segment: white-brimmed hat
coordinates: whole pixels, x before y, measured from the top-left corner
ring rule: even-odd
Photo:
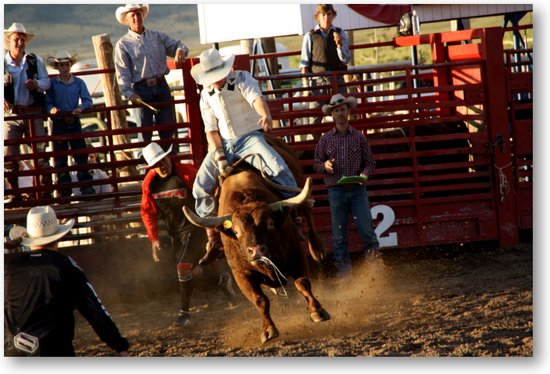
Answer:
[[[142,154],[144,158],[148,165],[144,166],[138,167],[138,169],[148,169],[152,167],[170,153],[172,149],[172,144],[167,151],[164,151],[162,147],[156,143],[152,142],[142,150]]]
[[[72,55],[72,56],[65,50],[59,50],[54,58],[53,56],[48,57],[47,62],[48,65],[56,69],[57,69],[57,64],[60,62],[68,61],[71,63],[71,67],[76,62],[77,58],[77,54]]]
[[[27,38],[26,40],[26,44],[29,44],[32,39],[34,38],[35,34],[27,32],[23,24],[21,23],[13,23],[9,28],[4,30],[4,39],[5,47],[7,47],[9,42],[9,38],[11,34],[16,33],[25,34]]]
[[[74,218],[63,224],[59,224],[55,211],[49,206],[38,206],[30,209],[27,215],[27,225],[26,229],[20,226],[15,226],[9,231],[9,236],[11,240],[22,237],[21,244],[27,247],[45,245],[57,241],[69,232],[75,223]]]
[[[206,87],[226,77],[231,70],[235,57],[232,53],[227,56],[222,56],[217,49],[212,48],[205,51],[203,51],[199,57],[200,63],[192,67],[191,74],[194,79],[197,83]]]
[[[142,10],[143,14],[143,17],[144,21],[147,17],[149,12],[149,5],[147,4],[141,4],[143,5],[135,4],[127,4],[123,7],[120,7],[116,9],[116,18],[118,22],[124,25],[127,25],[126,17],[126,13],[138,10]]]
[[[347,104],[350,109],[356,108],[357,104],[357,100],[354,96],[350,96],[347,98],[340,94],[337,94],[332,96],[330,101],[329,104],[323,105],[322,110],[325,115],[331,115],[333,108],[345,104]]]

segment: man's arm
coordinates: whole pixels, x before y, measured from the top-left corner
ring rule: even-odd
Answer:
[[[269,108],[266,102],[263,97],[259,97],[253,102],[253,106],[256,111],[261,117],[257,124],[262,125],[264,132],[270,132],[272,128],[273,124],[272,123],[272,119]]]
[[[123,42],[122,44],[120,40],[115,47],[115,64],[116,78],[122,93],[128,100],[135,100],[137,95],[134,92],[132,88],[132,74],[130,68],[131,64],[131,60],[129,55],[124,49]]]

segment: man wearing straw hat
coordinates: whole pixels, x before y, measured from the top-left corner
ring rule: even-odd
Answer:
[[[7,49],[4,59],[4,113],[19,115],[36,115],[44,113],[44,106],[45,92],[50,88],[50,81],[44,63],[41,58],[31,53],[26,53],[26,45],[34,38],[34,34],[27,32],[24,25],[20,23],[13,23],[4,33],[4,44]],[[29,121],[25,120],[4,121],[4,139],[19,139],[25,136],[30,137]],[[46,136],[43,118],[35,118],[30,121],[33,127],[31,132],[35,136]],[[4,149],[4,156],[16,156],[21,154],[20,145],[6,145]],[[17,161],[9,161],[4,164],[5,170],[10,172],[19,170],[19,165]],[[18,175],[13,175],[7,178],[12,188],[18,188]],[[42,168],[49,167],[49,159],[38,159],[38,166]],[[44,152],[47,143],[36,143],[36,152]],[[41,184],[51,184],[51,176],[43,175]]]
[[[117,327],[96,294],[85,274],[71,258],[58,252],[58,241],[70,231],[74,224],[74,218],[63,224],[58,221],[55,211],[49,206],[39,206],[29,209],[26,229],[16,225],[10,232],[10,239],[21,238],[21,245],[29,247],[31,252],[20,252],[5,257],[4,278],[4,310],[5,330],[4,355],[9,356],[75,356],[73,344],[75,325],[74,311],[76,308],[90,324],[101,340],[121,356],[127,356],[129,343],[120,333]]]
[[[364,258],[369,259],[379,257],[379,243],[373,228],[368,195],[365,185],[376,165],[370,146],[364,134],[351,126],[349,122],[349,114],[357,105],[357,98],[350,96],[346,98],[340,94],[332,96],[330,102],[322,107],[323,114],[333,117],[334,127],[323,134],[316,147],[314,158],[314,170],[323,176],[327,188],[331,215],[332,233],[332,248],[336,270],[339,277],[351,276],[352,266],[348,246],[348,222],[351,215],[363,243]]]
[[[197,83],[203,86],[200,97],[200,108],[210,152],[205,156],[194,183],[193,191],[196,201],[196,213],[202,217],[217,215],[217,203],[214,197],[214,192],[220,176],[224,177],[232,164],[239,159],[243,159],[281,186],[296,187],[297,183],[292,173],[284,160],[267,142],[262,131],[269,132],[272,128],[272,117],[257,81],[249,72],[232,69],[235,56],[231,54],[223,57],[216,48],[201,52],[200,63],[191,68],[191,74]],[[206,262],[216,257],[221,248],[221,240],[216,230],[207,228],[208,241],[207,254],[201,262]],[[285,199],[296,194],[282,189],[280,193]]]
[[[48,65],[59,71],[59,75],[51,79],[51,86],[47,93],[45,106],[48,113],[52,115],[52,135],[65,135],[82,134],[82,128],[80,120],[80,116],[83,111],[92,108],[93,102],[85,83],[82,79],[71,74],[71,68],[76,61],[76,55],[71,55],[65,50],[57,52],[56,57],[50,56],[47,60]],[[87,149],[85,138],[75,138],[68,140],[57,139],[53,141],[53,151],[67,151],[69,147],[73,150]],[[57,171],[57,183],[71,183],[71,176],[68,171]],[[55,156],[54,161],[55,168],[64,168],[68,166],[68,156]],[[77,170],[77,178],[79,182],[87,182],[93,179],[88,170]],[[72,156],[78,165],[87,165],[88,154],[76,154]],[[96,193],[93,186],[83,186],[79,188],[83,196]],[[72,189],[68,187],[60,190],[60,197],[69,197],[72,193]]]
[[[117,80],[123,94],[128,100],[135,104],[141,101],[146,103],[157,102],[165,102],[172,99],[170,89],[164,76],[170,72],[165,59],[170,56],[175,58],[176,68],[181,68],[189,51],[183,43],[170,37],[164,33],[144,28],[144,21],[149,13],[149,6],[145,4],[127,4],[116,9],[116,18],[119,23],[128,27],[128,32],[116,43],[115,52],[115,64]],[[152,127],[154,122],[157,125],[176,124],[175,110],[173,105],[159,105],[156,112],[149,108],[138,108],[138,125],[142,127]],[[164,130],[159,132],[160,139],[171,139],[174,135],[176,130]],[[152,131],[147,131],[142,133],[144,141],[150,143],[152,136]],[[168,150],[168,145],[163,147]]]
[[[171,254],[177,269],[181,306],[175,324],[182,326],[190,325],[190,299],[197,280],[203,277],[219,287],[228,299],[230,304],[234,303],[235,295],[232,285],[232,280],[226,265],[221,260],[214,261],[208,266],[201,266],[197,264],[202,255],[206,239],[204,231],[194,225],[185,218],[182,208],[186,206],[190,208],[195,205],[195,200],[192,195],[191,187],[197,172],[195,165],[172,162],[169,155],[171,149],[164,151],[157,143],[153,142],[143,149],[142,153],[147,165],[139,168],[148,170],[142,185],[141,215],[151,246],[153,260],[158,263],[163,261],[159,231],[158,222],[160,217],[165,223],[168,233],[172,240]]]

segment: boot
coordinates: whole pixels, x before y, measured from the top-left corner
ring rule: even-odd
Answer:
[[[206,253],[199,261],[199,265],[204,265],[208,264],[217,259],[222,257],[224,252],[223,251],[223,246],[221,240],[220,233],[211,227],[206,229],[208,241],[206,245]]]

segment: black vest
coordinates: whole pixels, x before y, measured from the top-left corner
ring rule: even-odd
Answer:
[[[328,34],[326,39],[324,39],[320,29],[316,30],[309,30],[312,37],[312,59],[310,68],[312,73],[318,73],[328,71],[347,70],[347,66],[341,62],[338,56],[336,43],[335,43],[333,35],[335,31],[331,29]],[[335,28],[338,33],[342,32],[341,28]]]
[[[4,74],[4,97],[7,102],[13,105],[14,101],[15,93],[13,79],[5,65]],[[27,63],[27,68],[26,73],[28,79],[38,79],[37,57],[32,53],[27,55],[26,61]],[[30,92],[33,98],[35,106],[36,105],[44,106],[45,102],[45,93],[34,90]]]

